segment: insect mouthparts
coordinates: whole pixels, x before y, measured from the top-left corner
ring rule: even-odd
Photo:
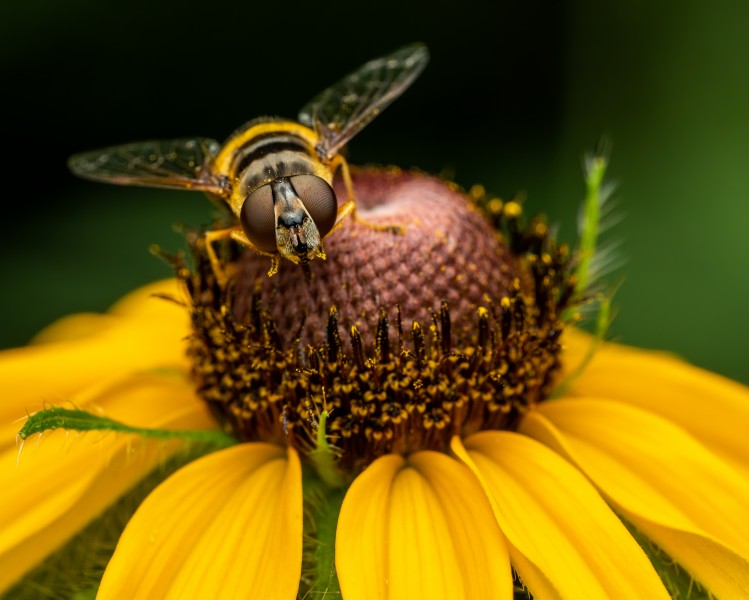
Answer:
[[[289,227],[290,233],[290,238],[294,251],[299,254],[306,254],[308,247],[304,231],[301,225],[294,225]]]

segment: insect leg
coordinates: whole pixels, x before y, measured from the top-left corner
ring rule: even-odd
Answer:
[[[209,259],[215,276],[219,285],[223,287],[227,281],[227,277],[221,265],[217,254],[213,245],[214,242],[222,240],[231,239],[233,233],[241,227],[236,226],[225,229],[205,231],[206,251]]]
[[[336,221],[329,234],[339,228],[347,215],[355,213],[355,206],[353,186],[347,161],[339,154],[334,157],[330,164],[331,173],[334,174],[340,168],[346,190],[347,200],[344,204],[339,207],[337,213]]]
[[[268,272],[268,278],[276,274],[279,268],[280,260],[278,253],[270,253],[260,250],[250,241],[241,227],[237,226],[229,229],[229,236],[234,240],[245,246],[250,248],[260,254],[271,258],[271,266]]]
[[[336,169],[340,168],[347,194],[347,200],[338,210],[337,216],[335,224],[329,233],[331,233],[339,227],[347,215],[351,214],[353,219],[362,224],[376,231],[385,231],[393,233],[401,234],[405,232],[405,227],[398,225],[383,225],[372,223],[361,217],[356,214],[355,205],[355,195],[353,190],[353,186],[347,161],[340,155],[336,155],[332,160],[330,164],[331,172],[335,175]]]
[[[342,225],[344,221],[346,216],[354,213],[355,207],[354,203],[350,201],[345,203],[338,209],[337,214],[336,221],[329,233],[327,235],[334,232]]]
[[[355,195],[353,190],[353,186],[347,161],[345,159],[342,155],[338,154],[330,161],[330,168],[332,173],[335,174],[336,170],[340,168],[347,194],[347,200],[346,204],[353,204],[355,201]]]

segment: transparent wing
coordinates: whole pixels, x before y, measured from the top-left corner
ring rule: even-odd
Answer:
[[[352,138],[396,98],[406,90],[426,66],[430,55],[424,44],[413,44],[401,48],[390,54],[368,62],[314,98],[300,111],[299,119],[301,123],[314,128],[322,139],[317,150],[321,158],[329,160]]]
[[[203,191],[224,196],[228,191],[222,177],[211,172],[208,164],[220,147],[217,141],[206,138],[186,138],[184,139],[140,142],[105,148],[75,155],[70,158],[68,164],[72,172],[81,177],[96,181],[124,185],[137,185],[151,187],[188,189]]]

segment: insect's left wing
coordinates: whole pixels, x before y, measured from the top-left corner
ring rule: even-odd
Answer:
[[[426,66],[430,55],[424,44],[412,44],[399,49],[390,54],[368,62],[314,98],[301,110],[298,118],[301,123],[315,129],[321,140],[317,148],[320,159],[329,160],[355,135],[410,86]]]
[[[110,147],[74,155],[69,160],[68,165],[72,172],[81,177],[101,182],[123,185],[136,185],[150,187],[187,189],[202,191],[223,196],[229,192],[225,179],[210,170],[209,163],[220,147],[217,141],[206,138],[187,138],[183,139],[140,142]]]

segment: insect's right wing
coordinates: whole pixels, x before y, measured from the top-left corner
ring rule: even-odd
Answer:
[[[369,61],[312,99],[299,113],[299,121],[303,124],[314,128],[321,137],[317,150],[322,160],[329,160],[354,136],[408,88],[424,69],[429,59],[429,52],[424,44],[416,43],[401,48],[388,55]]]
[[[220,144],[214,140],[206,138],[186,138],[184,139],[140,142],[110,147],[74,155],[69,160],[68,165],[73,173],[84,178],[101,182],[123,185],[136,185],[148,187],[187,189],[207,192],[225,197],[229,192],[227,182],[220,176],[210,170],[209,164],[220,148]]]

